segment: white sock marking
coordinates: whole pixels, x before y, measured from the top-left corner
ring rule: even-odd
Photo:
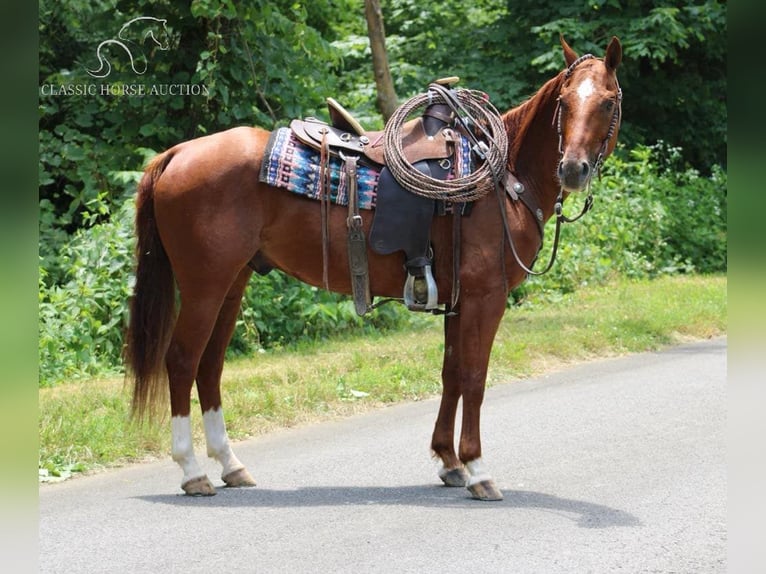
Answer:
[[[188,416],[173,416],[171,422],[172,445],[171,450],[172,459],[179,464],[183,472],[182,485],[193,479],[204,476],[204,473],[199,466],[194,453],[190,417]]]
[[[486,480],[492,480],[491,476],[487,471],[481,458],[478,458],[465,464],[471,476],[468,481],[467,486],[471,486]]]
[[[223,466],[222,477],[245,467],[234,454],[230,446],[223,416],[222,407],[217,409],[211,409],[203,414],[203,421],[206,439],[208,456],[218,461]]]

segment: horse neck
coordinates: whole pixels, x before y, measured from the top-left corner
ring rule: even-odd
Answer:
[[[503,117],[508,133],[509,143],[508,168],[524,185],[527,191],[535,194],[542,209],[546,220],[553,214],[555,202],[560,190],[556,174],[557,166],[559,161],[558,138],[555,123],[555,116],[558,96],[564,80],[564,71],[554,78],[545,83],[536,94],[520,105],[507,112]]]

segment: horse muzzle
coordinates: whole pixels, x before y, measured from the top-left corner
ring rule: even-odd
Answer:
[[[592,174],[592,167],[589,161],[581,158],[565,158],[558,165],[557,173],[561,186],[565,191],[572,192],[576,192],[585,188]]]

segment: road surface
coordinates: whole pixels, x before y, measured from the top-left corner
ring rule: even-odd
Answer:
[[[40,573],[290,573],[569,573],[721,573],[726,571],[726,338],[721,338],[662,351],[583,364],[546,376],[495,386],[487,391],[482,419],[485,460],[506,499],[498,503],[469,500],[466,490],[440,486],[428,447],[438,402],[431,400],[397,406],[335,422],[285,430],[237,444],[234,449],[259,482],[255,489],[223,489],[213,498],[190,498],[179,495],[180,470],[168,459],[40,487]],[[206,468],[217,485],[222,484],[211,461]]]

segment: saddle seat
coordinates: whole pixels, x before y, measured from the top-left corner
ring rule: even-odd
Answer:
[[[381,166],[385,165],[384,150],[384,130],[368,131],[338,102],[334,98],[328,97],[327,102],[330,119],[330,125],[313,117],[292,120],[290,128],[298,139],[314,149],[321,150],[323,141],[331,153],[348,152],[360,156],[360,161]],[[410,164],[429,159],[443,159],[451,156],[454,150],[453,144],[458,141],[458,136],[451,127],[455,118],[449,107],[443,104],[432,104],[423,111],[422,116],[405,122],[401,127],[400,133],[403,156]],[[433,83],[450,86],[460,80],[456,76],[437,80]]]
[[[323,140],[331,153],[343,152],[359,156],[361,161],[378,166],[385,166],[384,131],[365,132],[360,134],[351,126],[341,123],[343,129],[311,117],[305,119],[294,119],[290,124],[290,129],[301,142],[317,150],[321,150]],[[424,119],[420,117],[407,121],[401,128],[401,143],[405,159],[411,164],[428,159],[443,159],[451,156],[453,152],[453,145],[458,140],[453,128],[444,128],[431,136],[427,135],[424,125]],[[352,127],[351,131],[346,128]]]

